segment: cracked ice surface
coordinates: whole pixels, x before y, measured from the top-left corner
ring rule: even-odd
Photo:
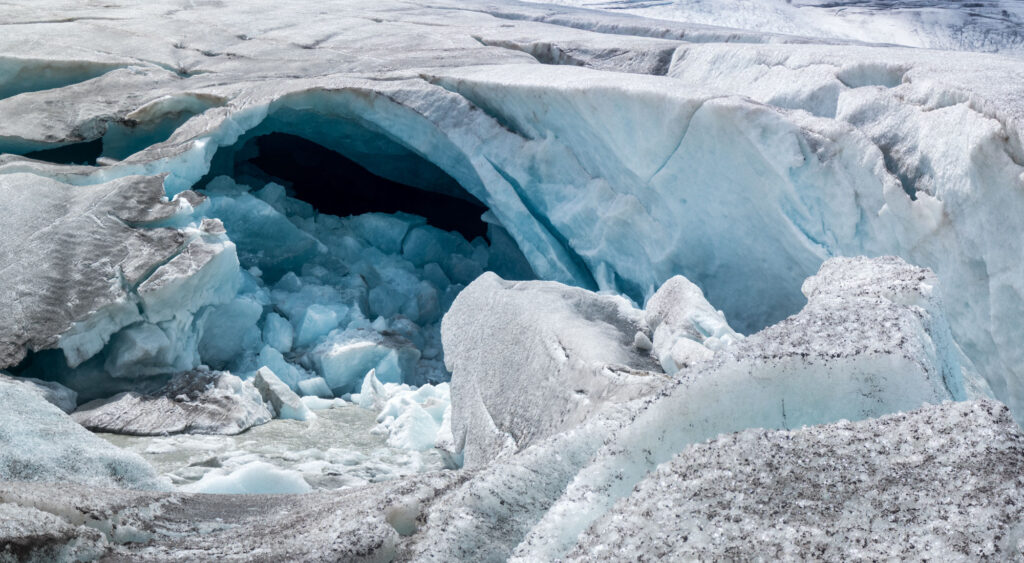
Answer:
[[[168,10],[157,2],[137,9],[110,8],[95,23],[86,8],[71,9],[64,23],[48,23],[45,6],[13,8],[3,47],[12,68],[53,68],[54,81],[0,100],[5,151],[24,153],[44,147],[102,138],[106,166],[51,165],[6,155],[0,164],[5,190],[16,189],[18,172],[107,191],[136,174],[166,173],[166,193],[178,195],[204,175],[215,152],[258,129],[302,133],[344,153],[375,163],[367,138],[376,135],[437,165],[489,208],[492,218],[506,228],[539,277],[621,292],[640,302],[670,276],[682,273],[697,284],[738,330],[749,333],[800,309],[798,286],[829,255],[896,254],[933,269],[940,277],[954,338],[1000,398],[1017,412],[1024,408],[1020,386],[1021,288],[1020,237],[1002,234],[1024,231],[1015,188],[1020,177],[1020,70],[1017,62],[999,56],[864,46],[807,45],[814,40],[579,10],[555,11],[523,3],[438,5],[409,10],[396,4],[353,5],[314,15],[306,5],[288,5],[254,20],[222,5]],[[17,306],[14,322],[6,325],[4,363],[13,364],[24,351],[62,344],[73,364],[94,353],[110,333],[137,320],[132,293],[112,285],[97,287],[73,271],[43,283],[18,282],[15,287],[70,287],[82,295],[75,309],[33,320],[40,306]],[[146,244],[141,274],[167,258],[172,242]],[[57,26],[63,30],[43,47],[26,39]],[[346,134],[333,136],[315,122],[343,123]],[[63,72],[76,59],[89,73]],[[968,145],[945,142],[955,130]],[[171,132],[161,143],[148,128]],[[159,202],[145,198],[136,205],[155,209]],[[23,238],[5,237],[12,245],[29,246]],[[25,302],[8,293],[3,303]],[[79,251],[95,256],[102,246]],[[87,37],[93,50],[78,46]]]
[[[906,488],[888,489],[941,507],[946,490],[974,483],[986,494],[957,496],[959,509],[1001,500],[1002,511],[954,515],[954,524],[937,530],[905,513],[908,536],[879,539],[878,557],[906,555],[903,542],[931,533],[945,554],[1018,556],[1019,482],[992,468],[1005,461],[990,446],[1013,450],[1020,433],[991,402],[942,403],[992,394],[1024,417],[1024,264],[1022,67],[1006,56],[875,46],[529,4],[442,2],[279,3],[242,10],[238,4],[160,2],[102,8],[53,2],[6,6],[0,39],[0,254],[0,368],[38,377],[68,369],[81,401],[151,384],[204,362],[245,376],[265,365],[316,409],[315,423],[347,409],[326,396],[355,392],[381,412],[383,430],[405,451],[441,445],[446,462],[467,466],[328,494],[216,499],[188,493],[96,492],[71,485],[0,484],[0,531],[42,559],[82,549],[82,558],[111,554],[154,560],[199,557],[244,560],[261,548],[272,558],[552,559],[597,546],[589,540],[609,529],[627,536],[648,520],[608,521],[646,509],[661,480],[691,487],[675,456],[707,448],[708,473],[731,471],[740,450],[774,454],[786,467],[792,460],[778,441],[792,437],[806,450],[831,452],[822,465],[859,461],[877,490],[900,454],[925,464]],[[406,216],[345,219],[320,215],[266,178],[256,183],[222,167],[254,138],[274,132],[306,137],[387,178],[436,188],[414,172],[420,159],[440,170],[487,208],[486,219],[543,282],[515,283],[487,275],[473,281],[496,252],[425,228]],[[267,468],[280,452],[246,452],[213,461],[189,458],[179,477],[204,489],[239,492],[264,479],[294,492],[317,476],[332,489],[373,480],[372,471],[325,452],[321,464]],[[850,443],[896,443],[921,426],[945,428],[954,448],[937,462],[922,439],[871,460],[848,460]],[[436,309],[424,284],[456,301],[442,328],[453,409],[442,409],[447,390],[398,384],[443,379]],[[841,553],[828,544],[788,536],[765,522],[765,542],[779,553]],[[855,518],[818,518],[826,534],[860,538]],[[41,406],[32,418],[44,427],[69,421]],[[327,266],[398,263],[398,267],[355,272]],[[716,437],[757,427],[791,430],[786,433]],[[59,479],[72,472],[60,458],[47,466]],[[921,408],[906,417],[843,423]],[[677,545],[674,528],[651,540]],[[255,432],[304,423],[281,419]],[[767,506],[774,496],[753,496],[752,505]]]

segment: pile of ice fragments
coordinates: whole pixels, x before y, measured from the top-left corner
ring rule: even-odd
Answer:
[[[0,417],[0,560],[411,560],[916,559],[1024,559],[1024,435],[1013,419],[1024,414],[1024,87],[1020,60],[993,54],[943,52],[644,19],[623,13],[505,1],[262,3],[258,15],[236,3],[155,1],[139,5],[75,6],[45,0],[5,5],[0,44]],[[253,140],[273,134],[300,137],[353,162],[371,177],[483,205],[486,238],[439,229],[430,213],[322,214],[290,180],[246,168]]]

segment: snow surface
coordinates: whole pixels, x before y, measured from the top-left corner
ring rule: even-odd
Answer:
[[[756,2],[740,0],[675,0],[652,2],[645,0],[551,0],[542,3],[585,7],[657,18],[751,30],[824,38],[834,38],[939,49],[998,52],[1019,56],[1024,54],[1024,8],[1017,2],[1010,0],[965,3],[954,0],[763,0]]]

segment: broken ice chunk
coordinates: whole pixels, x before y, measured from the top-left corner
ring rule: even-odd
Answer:
[[[326,399],[333,399],[334,397],[325,379],[321,377],[314,377],[309,379],[303,380],[298,382],[299,389],[304,396],[313,396]]]
[[[281,469],[267,462],[255,461],[241,466],[233,471],[217,470],[208,473],[195,483],[181,487],[184,491],[197,493],[216,494],[300,494],[313,490],[298,471]]]
[[[204,363],[218,369],[228,368],[234,360],[245,352],[259,349],[261,342],[261,334],[257,324],[263,313],[263,306],[253,298],[243,295],[226,304],[208,308],[201,315],[197,323],[200,329],[199,352]]]
[[[268,422],[271,416],[259,393],[252,385],[227,372],[194,371],[177,375],[170,383],[156,393],[149,395],[133,392],[122,393],[110,398],[94,400],[81,406],[72,416],[76,422],[93,431],[132,435],[159,435],[185,433],[194,434],[237,434],[253,426]]]
[[[267,367],[261,367],[254,376],[252,382],[265,401],[271,404],[278,418],[304,421],[314,419],[315,415],[305,405],[296,394]]]
[[[343,305],[335,305],[331,306],[316,304],[312,304],[306,310],[298,324],[296,332],[295,345],[301,347],[307,346],[314,343],[337,327],[347,314],[348,308]]]
[[[712,350],[729,345],[742,337],[730,328],[723,314],[708,303],[699,287],[682,276],[674,276],[664,283],[646,304],[645,318],[653,332],[653,351],[666,373],[674,374],[682,368],[713,356]]]
[[[286,353],[290,351],[292,347],[294,338],[294,330],[291,324],[283,317],[277,313],[271,312],[266,317],[263,328],[263,339],[266,344],[273,347],[282,353]]]
[[[420,357],[420,352],[405,338],[390,334],[385,335],[371,330],[359,329],[333,330],[325,340],[309,353],[320,374],[328,383],[335,395],[340,395],[352,391],[370,369],[375,369],[378,379],[387,382],[401,382],[415,375],[416,364]]]
[[[348,224],[357,235],[369,244],[388,254],[399,254],[402,250],[402,242],[410,228],[425,224],[426,220],[418,216],[401,213],[392,214],[376,213],[366,213],[348,218]]]

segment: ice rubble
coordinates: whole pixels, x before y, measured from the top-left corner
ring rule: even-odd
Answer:
[[[271,466],[286,475],[299,476],[313,491],[341,491],[445,468],[444,460],[433,447],[423,451],[410,450],[401,444],[397,447],[390,444],[387,430],[377,422],[378,411],[360,408],[340,398],[316,411],[317,418],[310,422],[287,419],[276,419],[237,435],[211,435],[181,434],[166,436],[131,436],[102,433],[103,438],[117,446],[141,456],[180,490],[190,489],[206,477],[224,483],[238,482],[234,474],[255,463]],[[260,489],[258,479],[245,479],[248,489],[252,493],[275,492],[270,486]]]
[[[345,218],[316,213],[309,204],[288,196],[284,187],[272,182],[255,191],[224,176],[213,179],[191,205],[172,220],[204,234],[191,242],[138,287],[140,318],[112,334],[98,355],[66,368],[54,353],[37,355],[23,374],[38,374],[80,390],[84,398],[104,397],[125,387],[152,385],[147,379],[207,366],[249,377],[266,368],[294,391],[334,397],[356,391],[370,369],[382,382],[420,384],[448,379],[441,358],[439,319],[463,286],[494,262],[487,242],[479,237],[469,244],[460,235],[428,226],[423,218],[406,214],[365,214]],[[287,414],[271,399],[284,417],[312,417],[298,401]],[[89,334],[102,344],[102,335],[95,331]],[[498,252],[516,253],[515,247]]]
[[[416,451],[432,450],[440,444],[448,445],[452,442],[451,415],[451,396],[448,383],[426,384],[413,388],[406,384],[384,383],[377,379],[375,370],[371,370],[364,378],[359,393],[351,395],[352,401],[361,408],[372,409],[377,412],[377,430],[388,435],[387,443],[392,447]],[[447,460],[448,465],[456,465],[451,460]]]

